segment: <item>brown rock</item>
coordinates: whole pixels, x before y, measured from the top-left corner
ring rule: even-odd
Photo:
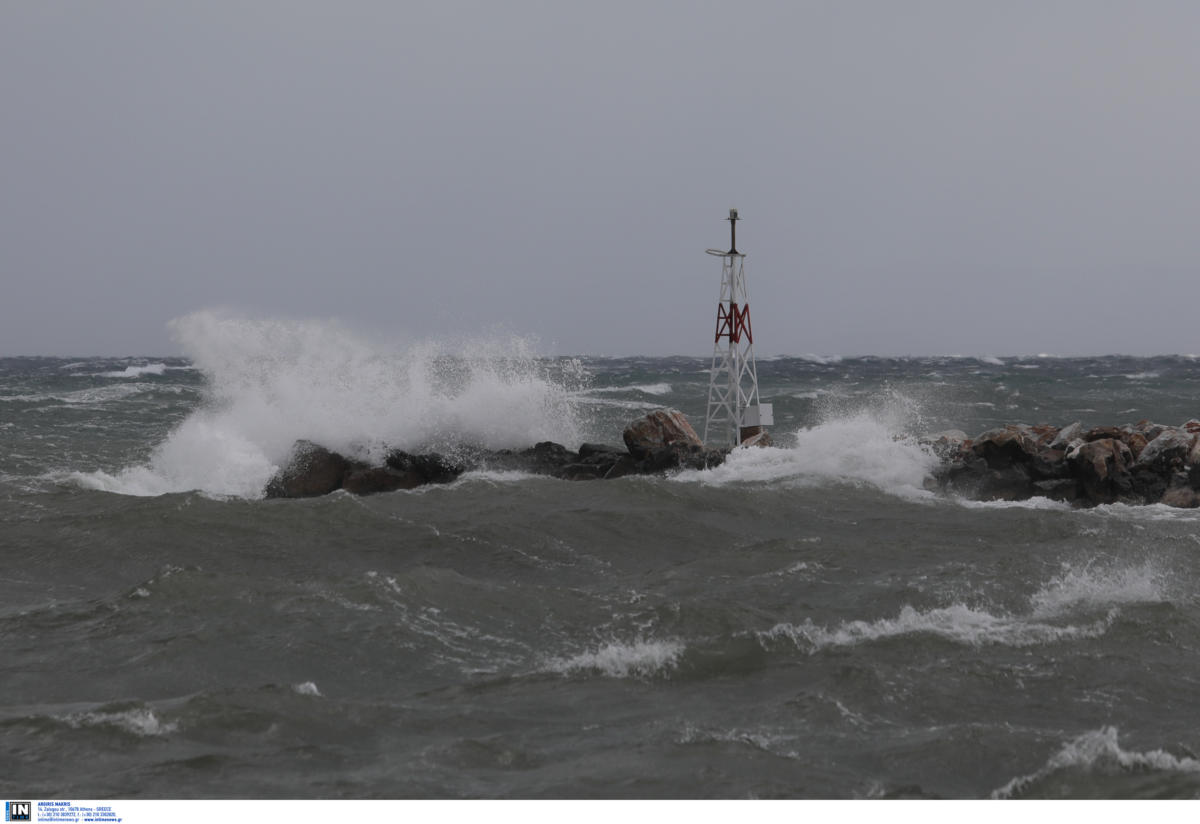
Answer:
[[[1112,503],[1133,492],[1133,482],[1130,470],[1134,462],[1131,451],[1123,442],[1115,438],[1103,438],[1084,444],[1070,454],[1069,461],[1080,483],[1085,497],[1093,503]]]
[[[657,410],[642,418],[630,423],[623,432],[623,439],[630,454],[637,459],[648,458],[655,450],[676,444],[682,446],[703,448],[702,442],[684,415],[676,410]]]
[[[971,448],[977,456],[984,459],[990,469],[996,470],[1005,469],[1015,464],[1027,464],[1038,450],[1037,437],[1028,426],[1020,425],[1008,425],[1001,428],[987,431],[974,439]]]
[[[1161,503],[1174,507],[1183,508],[1195,508],[1200,506],[1200,495],[1193,489],[1185,486],[1183,487],[1174,487],[1167,490],[1162,496]]]
[[[1147,437],[1139,431],[1132,431],[1130,432],[1123,432],[1121,439],[1129,448],[1135,460],[1136,461],[1148,443]]]
[[[1086,442],[1091,442],[1104,439],[1120,439],[1121,434],[1121,428],[1114,426],[1098,426],[1082,434],[1082,439]]]

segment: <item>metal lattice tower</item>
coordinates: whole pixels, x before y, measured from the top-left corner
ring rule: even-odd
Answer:
[[[717,311],[716,326],[704,436],[704,442],[732,446],[759,439],[765,427],[773,424],[773,405],[760,403],[744,265],[745,255],[736,250],[736,223],[739,219],[736,209],[731,209],[729,219],[731,226],[731,243],[728,251],[709,249],[706,253],[723,258],[721,287]]]

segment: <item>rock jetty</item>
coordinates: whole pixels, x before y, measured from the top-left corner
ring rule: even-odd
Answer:
[[[1192,508],[1200,506],[1200,419],[1177,426],[1166,426],[1143,420],[1135,424],[1084,429],[1078,422],[1066,426],[1011,424],[971,437],[955,429],[920,439],[940,460],[926,483],[929,489],[974,499],[1017,501],[1041,496],[1083,507],[1120,502]],[[469,470],[518,471],[575,481],[607,479],[714,467],[724,462],[729,450],[706,448],[682,412],[661,409],[630,423],[623,432],[624,446],[584,443],[576,451],[549,441],[521,450],[461,449],[452,457],[435,453],[415,454],[400,450],[389,451],[380,466],[346,457],[310,441],[297,441],[285,466],[268,483],[264,494],[269,498],[298,498],[324,495],[339,489],[361,495],[450,483]]]
[[[454,458],[435,453],[413,454],[398,449],[388,452],[382,465],[373,465],[341,455],[311,441],[297,441],[285,466],[268,482],[264,494],[269,498],[298,498],[324,495],[340,489],[362,495],[451,482],[468,470],[483,469],[526,472],[569,480],[611,479],[631,475],[659,474],[684,468],[703,469],[722,464],[729,450],[706,449],[685,416],[676,410],[658,410],[629,424],[623,432],[624,447],[584,442],[576,451],[554,442],[543,442],[522,451],[463,449]]]
[[[1160,503],[1178,507],[1200,507],[1200,421],[1191,420],[1181,426],[1165,426],[1144,420],[1131,425],[1094,427],[1086,430],[1077,422],[1065,427],[1016,424],[993,429],[969,439],[962,431],[941,432],[924,440],[942,460],[929,483],[930,487],[981,500],[1022,500],[1040,496],[1081,506],[1117,503],[1144,504]]]

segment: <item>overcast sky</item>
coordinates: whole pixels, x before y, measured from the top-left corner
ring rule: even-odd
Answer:
[[[721,263],[703,250],[728,243],[727,209],[739,207],[757,351],[762,354],[1071,354],[1200,352],[1200,195],[1200,2],[913,1],[753,2],[332,2],[47,2],[12,0],[0,7],[0,354],[175,354],[167,321],[197,310],[221,306],[254,318],[333,318],[367,335],[413,339],[504,331],[537,336],[546,354],[710,354]]]

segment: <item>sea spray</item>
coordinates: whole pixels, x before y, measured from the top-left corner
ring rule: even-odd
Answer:
[[[1079,567],[1064,563],[1062,572],[1033,594],[1030,599],[1034,617],[1057,616],[1069,611],[1087,608],[1107,608],[1121,605],[1143,603],[1161,603],[1169,600],[1166,592],[1169,573],[1156,562],[1151,561],[1135,565],[1095,562]]]
[[[584,419],[572,397],[583,377],[580,370],[562,369],[535,355],[532,342],[519,337],[453,343],[428,341],[405,347],[376,346],[332,322],[251,319],[204,311],[171,321],[171,330],[207,381],[205,402],[154,449],[148,464],[130,467],[114,475],[103,472],[76,475],[82,485],[125,494],[152,495],[197,489],[216,495],[258,497],[297,439],[308,439],[357,458],[378,461],[389,448],[449,450],[465,444],[494,449],[526,447],[544,439],[576,444],[585,437]]]
[[[936,464],[936,457],[913,438],[900,435],[884,421],[865,411],[848,417],[831,420],[810,428],[802,428],[789,436],[772,433],[777,441],[790,445],[776,447],[738,449],[733,452],[722,466],[702,472],[682,473],[680,480],[720,485],[737,482],[789,482],[807,485],[835,482],[867,483],[889,492],[907,497],[928,496],[921,486]]]

